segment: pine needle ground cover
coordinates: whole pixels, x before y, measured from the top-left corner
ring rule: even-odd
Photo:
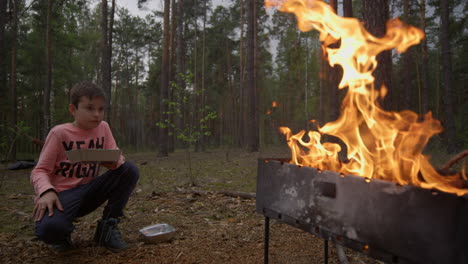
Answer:
[[[254,263],[263,263],[264,217],[255,212],[255,199],[246,199],[223,194],[224,190],[249,193],[255,193],[257,159],[263,157],[288,157],[289,149],[285,148],[272,148],[255,153],[249,153],[241,150],[221,149],[200,153],[192,153],[192,167],[195,178],[195,187],[190,182],[187,169],[186,152],[182,150],[171,154],[169,158],[157,158],[156,152],[126,154],[127,159],[137,164],[140,170],[140,180],[127,206],[121,225],[121,230],[125,238],[131,245],[131,249],[117,254],[112,253],[103,248],[95,247],[92,241],[96,222],[100,217],[100,210],[78,220],[72,238],[79,249],[67,255],[58,254],[35,238],[33,221],[30,216],[33,208],[33,190],[29,182],[30,169],[14,171],[3,170],[0,192],[0,257],[3,263],[42,263],[46,260],[50,263]],[[274,221],[270,222],[270,263],[323,263],[323,240],[279,222]],[[176,236],[171,241],[157,244],[147,244],[141,238],[138,230],[146,226],[157,223],[169,223],[177,229]],[[346,250],[350,263],[380,263],[352,251]],[[329,263],[338,263],[335,248],[330,244]]]

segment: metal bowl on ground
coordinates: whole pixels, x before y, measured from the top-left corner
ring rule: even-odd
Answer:
[[[143,240],[149,243],[158,243],[168,241],[172,239],[174,237],[176,229],[172,226],[168,224],[164,223],[160,223],[162,224],[156,224],[148,226],[145,227],[139,230],[143,238]]]

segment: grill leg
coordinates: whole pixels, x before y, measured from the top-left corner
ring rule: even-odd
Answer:
[[[268,260],[269,256],[268,252],[269,250],[269,222],[270,218],[269,217],[265,217],[265,225],[264,242],[264,264],[268,264]]]
[[[328,264],[328,241],[326,238],[324,241],[324,264]]]

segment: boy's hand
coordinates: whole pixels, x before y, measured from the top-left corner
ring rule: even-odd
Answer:
[[[112,169],[116,167],[117,163],[118,162],[101,162],[101,166],[102,165],[108,169]]]
[[[61,204],[57,194],[55,191],[48,191],[41,196],[36,203],[33,212],[33,217],[35,221],[39,221],[44,217],[45,213],[47,209],[49,213],[49,217],[53,215],[53,211],[54,205],[57,206],[58,210],[62,211],[64,210]]]

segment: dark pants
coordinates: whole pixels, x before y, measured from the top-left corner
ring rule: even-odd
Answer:
[[[47,243],[54,243],[65,239],[74,230],[73,219],[84,216],[95,210],[106,201],[108,202],[103,211],[103,218],[115,218],[123,216],[123,210],[128,200],[130,195],[135,187],[139,177],[139,172],[137,167],[130,162],[126,162],[115,170],[110,170],[86,184],[78,186],[74,188],[60,192],[58,195],[64,210],[63,212],[54,207],[54,213],[50,218],[47,211],[40,221],[35,221],[35,233],[38,238]]]

